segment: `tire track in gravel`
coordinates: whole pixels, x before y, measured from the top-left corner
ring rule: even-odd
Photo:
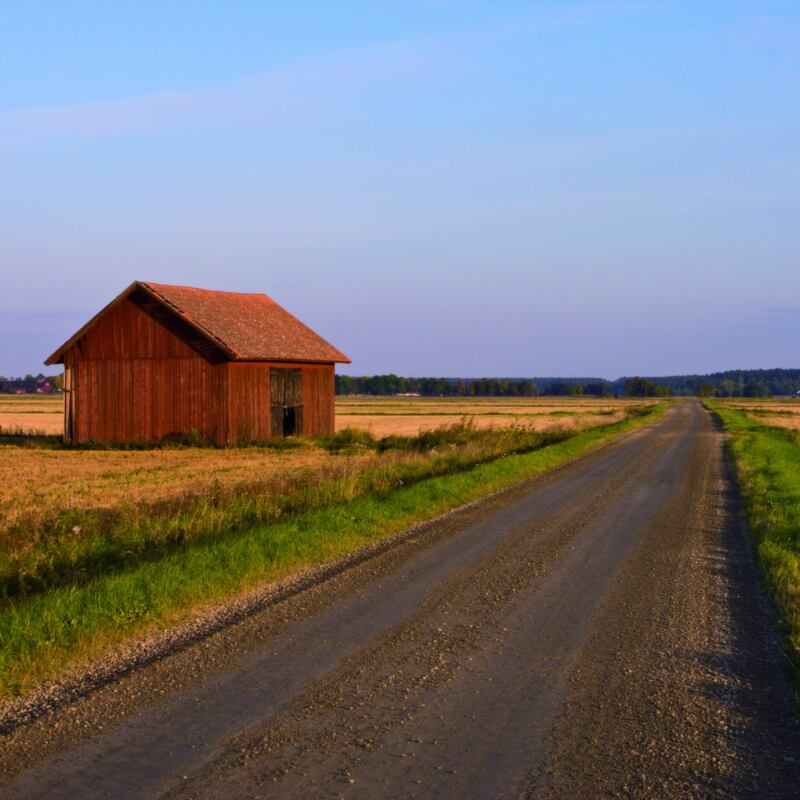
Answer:
[[[596,619],[593,634],[575,668],[559,720],[550,733],[548,754],[532,773],[527,789],[528,797],[583,797],[630,796],[640,798],[790,798],[800,796],[800,723],[785,665],[781,657],[774,611],[762,588],[724,450],[724,437],[706,418],[699,437],[704,445],[695,449],[684,473],[686,505],[665,508],[625,566]]]

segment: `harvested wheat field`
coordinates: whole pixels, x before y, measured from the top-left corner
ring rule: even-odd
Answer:
[[[336,408],[336,430],[354,428],[367,431],[377,437],[392,435],[410,436],[448,424],[454,424],[466,419],[477,428],[486,428],[515,426],[537,431],[579,430],[620,421],[624,416],[627,407],[651,404],[658,401],[575,398],[468,398],[367,398],[363,397],[343,398],[339,397]]]
[[[308,442],[292,448],[252,447],[225,449],[201,447],[172,447],[137,450],[93,449],[83,450],[38,448],[6,444],[0,447],[0,533],[24,524],[35,528],[56,514],[91,509],[96,513],[167,503],[220,491],[234,492],[257,486],[261,492],[281,492],[288,483],[313,483],[344,472],[357,473],[369,466],[399,459],[398,453],[381,454],[372,449],[338,452]],[[457,426],[468,420],[470,427],[535,431],[573,431],[620,422],[627,407],[646,405],[641,401],[542,399],[504,401],[491,398],[472,400],[397,398],[347,398],[337,401],[337,428],[365,431],[377,439],[388,435],[413,437],[421,432]],[[0,424],[3,430],[61,432],[61,398],[17,397],[0,398]]]
[[[754,399],[742,399],[721,401],[725,406],[745,412],[748,417],[761,424],[793,430],[800,430],[800,400],[783,398],[756,398]]]
[[[620,409],[601,413],[588,413],[557,415],[535,414],[503,415],[499,414],[485,415],[471,413],[426,415],[381,414],[337,415],[336,426],[338,430],[353,428],[366,431],[378,438],[391,435],[414,436],[424,431],[433,430],[441,426],[466,421],[478,428],[503,428],[514,426],[536,431],[572,431],[621,421],[624,417],[624,411]]]
[[[2,446],[0,450],[0,533],[19,520],[71,509],[112,509],[121,506],[149,505],[187,495],[200,495],[219,488],[234,489],[268,478],[275,483],[293,478],[307,480],[319,479],[332,472],[337,461],[353,466],[367,459],[366,455],[350,454],[345,457],[334,456],[319,448],[300,448],[288,450],[257,448],[218,449],[212,448],[173,448],[129,451],[48,449]]]
[[[420,432],[470,419],[476,427],[501,427],[520,424],[537,431],[558,430],[573,430],[620,421],[626,407],[657,402],[639,399],[577,398],[453,398],[341,397],[336,400],[337,430],[353,428],[370,432],[373,436],[400,435],[413,436]],[[0,432],[11,433],[60,435],[63,431],[63,400],[62,396],[0,396]]]
[[[782,415],[759,414],[756,418],[763,424],[776,427],[786,428],[792,430],[800,430],[800,413],[795,414],[790,413]]]
[[[7,433],[36,434],[51,434],[60,435],[63,431],[63,397],[59,395],[52,396],[30,395],[0,395],[0,432]]]

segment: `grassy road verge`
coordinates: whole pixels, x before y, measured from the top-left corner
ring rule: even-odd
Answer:
[[[730,450],[758,560],[762,568],[768,588],[781,611],[786,627],[786,650],[794,667],[796,676],[800,677],[800,432],[766,425],[750,418],[746,412],[708,401],[704,404],[718,418],[730,435]]]
[[[551,470],[662,414],[666,403],[631,412],[625,421],[563,436],[560,441],[542,439],[528,451],[508,455],[492,450],[478,463],[446,455],[430,457],[427,469],[415,461],[412,472],[399,471],[397,481],[366,483],[366,491],[346,499],[334,495],[326,505],[301,505],[294,511],[284,508],[279,516],[235,515],[234,524],[215,528],[218,535],[169,540],[169,545],[127,565],[123,560],[107,572],[95,571],[88,579],[56,584],[37,592],[8,597],[0,608],[0,698],[15,697],[81,663],[98,657],[114,645],[146,631],[170,626],[187,617],[194,609],[347,554],[420,521]]]

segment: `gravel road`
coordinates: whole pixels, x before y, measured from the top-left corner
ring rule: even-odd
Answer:
[[[772,610],[761,589],[724,458],[724,437],[698,402],[686,402],[669,411],[662,420],[556,472],[448,516],[374,557],[0,738],[0,796],[12,798],[403,798],[800,797],[800,724]]]

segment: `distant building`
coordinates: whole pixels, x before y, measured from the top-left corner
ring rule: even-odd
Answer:
[[[195,432],[219,445],[298,434],[330,433],[334,431],[334,364],[350,362],[345,355],[264,294],[243,294],[135,281],[48,358],[46,364],[64,363],[65,441],[77,443],[92,441],[116,443],[154,442],[170,435]]]

